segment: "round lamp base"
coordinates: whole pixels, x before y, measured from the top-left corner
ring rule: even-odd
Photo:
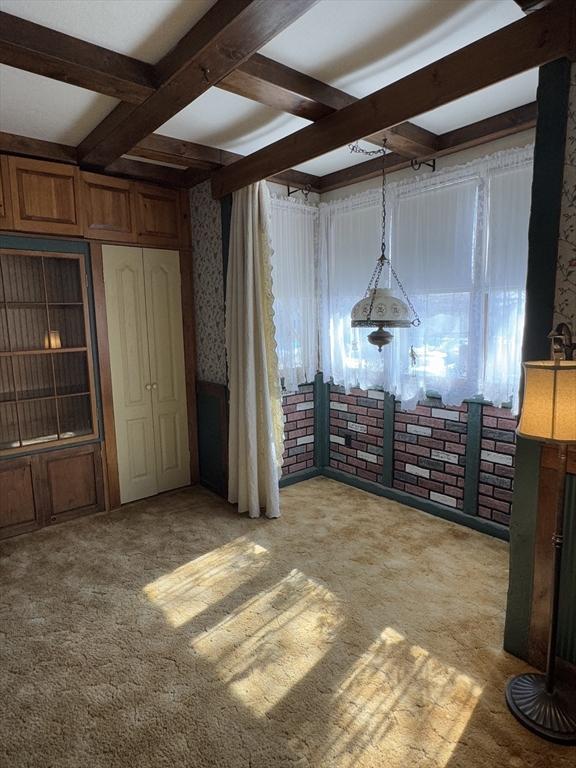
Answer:
[[[544,675],[532,673],[528,673],[513,677],[508,682],[506,688],[506,700],[509,708],[518,721],[532,732],[548,740],[567,745],[576,744],[576,701],[575,697],[557,688],[550,694],[546,689],[546,679]]]

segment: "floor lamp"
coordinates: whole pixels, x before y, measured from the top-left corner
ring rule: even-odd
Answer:
[[[564,744],[576,744],[576,697],[558,687],[555,676],[560,580],[563,537],[564,503],[568,444],[576,442],[576,362],[569,359],[524,363],[524,396],[520,421],[517,432],[522,437],[558,445],[560,458],[558,495],[553,542],[553,582],[551,586],[551,603],[546,670],[545,674],[528,673],[516,676],[508,681],[506,689],[507,704],[514,715],[526,728],[544,738]]]

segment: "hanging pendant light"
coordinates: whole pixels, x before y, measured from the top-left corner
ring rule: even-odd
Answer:
[[[406,328],[420,325],[420,320],[409,297],[389,259],[386,254],[386,194],[385,149],[386,140],[384,139],[382,150],[368,151],[362,149],[356,144],[349,147],[351,151],[369,155],[382,154],[382,213],[381,252],[369,282],[365,296],[358,302],[354,306],[351,313],[351,327],[373,327],[377,329],[371,332],[367,337],[370,343],[378,347],[379,351],[393,340],[393,336],[386,328]],[[394,296],[392,289],[379,287],[380,278],[385,265],[389,268],[390,272],[406,301]]]

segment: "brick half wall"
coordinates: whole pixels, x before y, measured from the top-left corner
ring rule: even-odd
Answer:
[[[314,413],[314,385],[310,384],[300,385],[298,393],[284,395],[282,399],[284,418],[284,451],[282,471],[283,476],[314,467],[315,418]]]

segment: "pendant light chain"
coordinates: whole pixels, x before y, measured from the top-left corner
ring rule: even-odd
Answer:
[[[412,302],[409,297],[398,275],[386,253],[386,144],[387,140],[384,136],[382,149],[373,150],[366,150],[360,147],[358,142],[349,145],[349,150],[353,153],[357,153],[369,156],[381,155],[382,161],[381,204],[382,209],[381,232],[381,254],[377,262],[369,282],[366,295],[378,287],[384,265],[386,263],[393,277],[408,305],[414,317],[410,324],[416,327],[420,325],[421,321]],[[372,292],[370,305],[367,320],[371,320],[375,296],[374,292]]]

